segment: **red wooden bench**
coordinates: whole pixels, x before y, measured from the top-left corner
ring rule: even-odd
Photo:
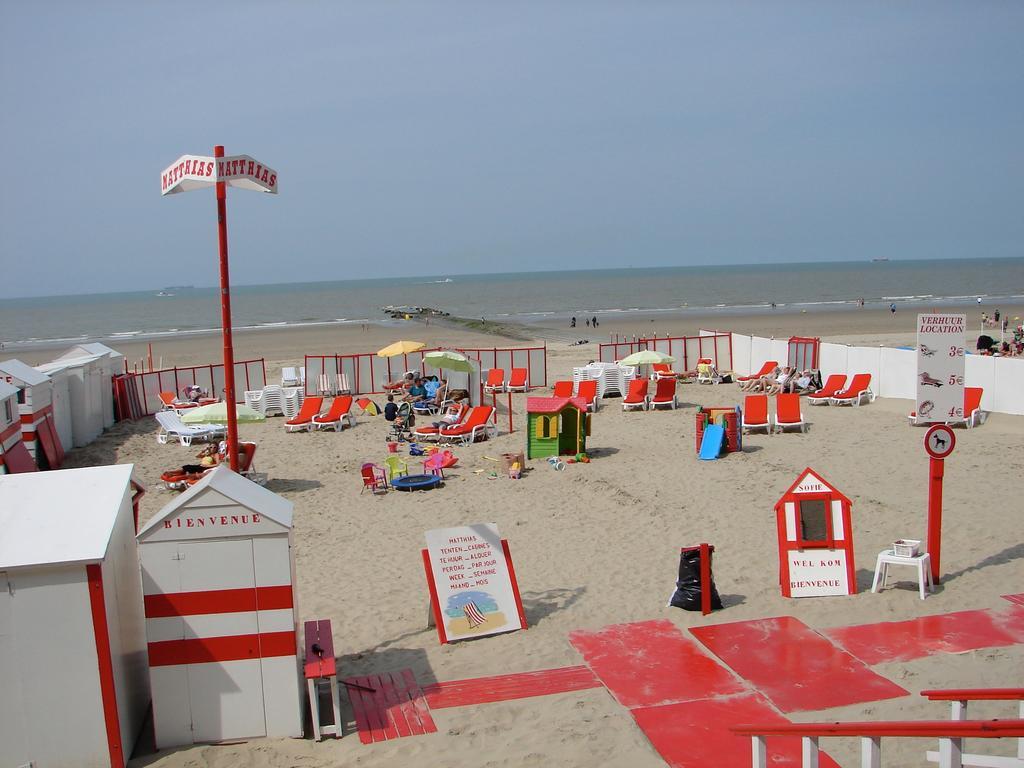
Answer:
[[[341,739],[342,734],[342,726],[336,664],[330,620],[313,620],[304,622],[305,654],[304,672],[307,683],[312,725],[315,740],[319,741],[324,734],[332,734]],[[334,718],[333,724],[321,725],[319,708],[319,687],[322,682],[328,682],[330,687]]]

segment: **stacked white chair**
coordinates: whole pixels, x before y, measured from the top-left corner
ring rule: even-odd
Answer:
[[[285,416],[289,419],[294,418],[301,408],[304,398],[304,389],[300,387],[284,389],[282,395],[282,409]]]

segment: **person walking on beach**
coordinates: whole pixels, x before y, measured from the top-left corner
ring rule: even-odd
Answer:
[[[594,328],[598,327],[598,321],[595,315],[592,319],[592,325]]]
[[[890,309],[891,315],[895,316],[896,310],[896,306],[895,302],[891,302],[889,307]]]
[[[590,319],[586,319],[586,325],[589,329],[590,325]]]
[[[576,318],[574,315],[571,319],[570,328],[575,328],[576,326]]]

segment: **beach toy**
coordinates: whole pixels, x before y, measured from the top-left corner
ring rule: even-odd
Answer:
[[[557,471],[564,471],[566,464],[557,457],[548,457],[548,463]]]
[[[387,445],[389,453],[397,453],[398,443],[394,442],[388,442]]]
[[[586,453],[580,452],[575,458],[576,461],[580,463],[590,463],[590,458]]]
[[[713,460],[718,459],[722,451],[725,440],[725,430],[720,424],[709,424],[704,430],[703,437],[699,454],[699,459],[704,460]]]
[[[425,452],[422,446],[414,443],[409,445],[409,456],[422,456]]]
[[[510,479],[520,479],[521,475],[521,468],[519,463],[515,461],[512,465],[509,470],[509,475]]]

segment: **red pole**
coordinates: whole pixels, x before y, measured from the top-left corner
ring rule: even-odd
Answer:
[[[509,433],[512,433],[514,430],[513,425],[512,402],[511,391],[508,394],[508,406],[509,428]]]
[[[238,453],[238,440],[234,372],[228,258],[226,212],[226,182],[218,181],[216,185],[221,298],[223,351],[225,392],[227,419],[227,442],[230,469],[235,472],[239,470]],[[218,144],[214,149],[214,158],[224,158],[224,147]]]
[[[933,583],[938,584],[940,577],[941,536],[942,504],[942,493],[944,469],[944,459],[930,458],[928,505],[927,550],[930,555],[930,563]]]

